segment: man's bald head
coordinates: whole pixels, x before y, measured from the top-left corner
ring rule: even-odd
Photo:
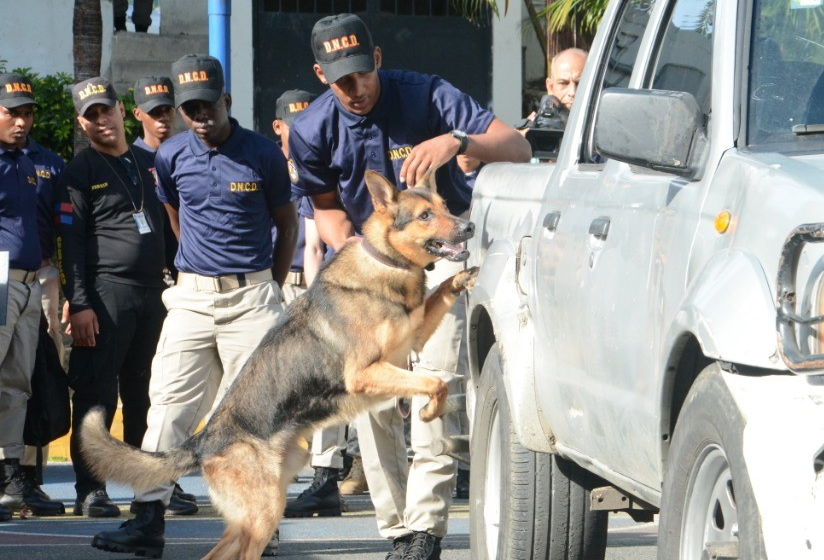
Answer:
[[[567,109],[571,109],[587,57],[587,52],[577,48],[571,48],[562,51],[554,57],[550,66],[550,75],[546,81],[547,93],[556,96]]]

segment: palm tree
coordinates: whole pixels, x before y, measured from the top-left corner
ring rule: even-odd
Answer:
[[[73,28],[73,47],[74,75],[75,83],[99,75],[102,57],[102,20],[100,0],[75,0],[74,5]],[[88,140],[82,133],[77,123],[75,123],[74,142],[74,148],[75,154],[88,145]]]
[[[537,11],[532,0],[523,0],[529,18],[529,22],[542,47],[544,55],[548,60],[558,52],[570,47],[589,48],[600,20],[606,8],[608,0],[546,0],[546,8]],[[498,0],[454,0],[469,19],[477,18],[489,9],[496,14],[500,13]],[[502,0],[504,13],[508,11],[510,0]]]

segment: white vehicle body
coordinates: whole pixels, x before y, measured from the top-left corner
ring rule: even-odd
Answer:
[[[470,369],[477,395],[468,405],[473,424],[472,500],[474,558],[515,558],[509,546],[517,519],[506,511],[512,504],[505,445],[495,450],[499,436],[504,441],[503,406],[519,445],[537,455],[549,454],[577,465],[569,479],[587,489],[609,485],[619,489],[636,508],[662,512],[659,558],[702,558],[701,554],[722,551],[725,558],[824,559],[824,392],[820,324],[794,321],[779,337],[782,304],[803,318],[824,314],[820,288],[824,265],[821,248],[812,243],[785,243],[799,226],[810,224],[816,242],[824,223],[824,133],[799,130],[813,109],[818,75],[824,70],[824,46],[808,46],[809,20],[824,15],[819,1],[612,0],[598,31],[556,163],[489,165],[481,172],[473,196],[471,219],[477,226],[469,264],[481,266],[477,285],[469,297]],[[559,530],[548,527],[548,536],[534,535],[524,558],[592,558],[585,550],[559,556],[543,543]],[[608,98],[610,77],[622,56],[633,63],[613,101]],[[484,396],[493,381],[483,379],[489,354],[500,360],[500,388]],[[709,434],[689,443],[693,423],[706,416]],[[699,125],[691,129],[674,113],[694,107]],[[768,40],[777,43],[780,61],[760,51]],[[729,398],[716,414],[702,398]],[[686,158],[669,158],[675,145],[685,148]],[[662,90],[633,104],[634,93]],[[791,281],[792,293],[782,292],[781,273]],[[658,102],[672,113],[653,119]],[[689,45],[708,56],[703,66]],[[785,259],[787,247],[796,249],[792,263]],[[680,465],[673,465],[673,447],[677,446]],[[491,491],[497,483],[503,490],[497,499]],[[671,101],[686,91],[685,104]],[[689,20],[697,12],[708,21]],[[689,139],[671,139],[684,131]]]

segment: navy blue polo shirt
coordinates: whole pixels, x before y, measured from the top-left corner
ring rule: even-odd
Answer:
[[[40,268],[41,256],[37,226],[37,183],[35,167],[31,160],[19,150],[6,150],[0,147],[0,251],[9,251],[9,268],[14,269],[21,269],[34,272]]]
[[[143,137],[137,137],[133,143],[133,145],[139,147],[144,150],[151,153],[155,153],[157,151],[146,143]]]
[[[457,128],[473,135],[485,132],[495,116],[480,106],[475,100],[439,77],[397,70],[379,71],[380,98],[369,115],[361,116],[350,113],[342,107],[330,88],[296,117],[290,129],[290,159],[293,196],[300,197],[329,192],[339,188],[343,205],[357,232],[373,210],[371,198],[363,180],[365,169],[375,170],[403,188],[399,181],[400,167],[415,145]],[[471,188],[454,159],[439,169],[436,177],[438,190],[452,213],[459,214],[467,210],[471,199]]]
[[[60,156],[38,144],[33,138],[29,137],[26,145],[22,151],[34,164],[37,176],[37,196],[38,200],[37,219],[40,246],[42,258],[51,258],[55,252],[55,219],[56,215],[54,193],[61,174],[65,168],[65,164]]]
[[[284,157],[273,141],[239,126],[235,119],[231,119],[232,134],[222,146],[212,150],[203,143],[193,131],[177,134],[162,144],[157,152],[155,162],[160,200],[173,206],[179,212],[180,242],[175,262],[177,270],[208,276],[254,272],[271,268],[273,248],[271,230],[273,222],[270,214],[278,207],[290,202],[290,186]]]

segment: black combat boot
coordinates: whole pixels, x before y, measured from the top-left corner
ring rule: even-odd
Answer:
[[[0,504],[12,510],[30,509],[33,515],[40,516],[53,516],[65,514],[65,506],[61,502],[53,501],[32,482],[25,475],[18,459],[4,459],[2,463],[2,471],[0,475]]]
[[[310,517],[316,514],[320,517],[341,516],[341,502],[337,482],[339,469],[317,467],[311,485],[294,500],[287,503],[284,514],[286,518],[303,517]]]
[[[116,33],[120,31],[126,31],[126,16],[115,16],[114,19],[114,32]]]
[[[403,560],[440,560],[441,547],[440,544],[442,539],[425,532],[417,531],[413,533],[412,538],[402,557]]]
[[[125,521],[118,530],[100,532],[93,538],[92,546],[105,551],[133,553],[138,556],[145,556],[149,558],[162,558],[165,541],[164,537],[165,531],[165,507],[160,500],[149,502],[136,502],[136,518]]]
[[[0,522],[3,522],[11,520],[13,515],[11,510],[4,506],[0,504]]]

